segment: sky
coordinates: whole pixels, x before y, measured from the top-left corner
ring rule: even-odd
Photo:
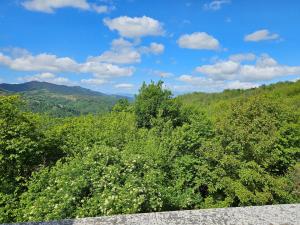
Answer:
[[[73,86],[77,85],[106,93],[136,93],[143,82],[163,80],[166,88],[178,94],[196,91],[209,92],[217,92],[227,89],[245,89],[282,81],[294,81],[300,78],[300,0],[253,0],[249,1],[237,0],[85,0],[0,0],[0,83],[21,83],[34,80]]]

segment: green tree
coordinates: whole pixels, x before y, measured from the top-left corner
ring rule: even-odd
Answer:
[[[112,111],[117,112],[130,112],[132,110],[131,107],[130,103],[129,103],[128,99],[122,98],[124,99],[119,99],[115,105],[113,106]]]
[[[15,208],[18,194],[24,190],[23,183],[29,178],[31,174],[43,161],[43,150],[41,146],[41,140],[42,136],[35,123],[36,119],[33,115],[20,111],[19,108],[22,104],[21,99],[17,96],[0,96],[0,222],[9,222],[13,216],[13,208]]]
[[[139,93],[136,97],[135,106],[135,113],[137,122],[137,126],[140,127],[151,128],[155,119],[158,118],[162,118],[164,121],[171,120],[174,126],[181,125],[180,108],[180,104],[176,100],[172,98],[172,94],[170,90],[163,89],[163,81],[159,81],[156,83],[152,82],[148,85],[144,83],[143,84],[139,91]]]
[[[42,159],[43,151],[40,145],[42,136],[39,132],[35,123],[34,124],[35,118],[30,114],[25,113],[19,110],[19,107],[22,102],[18,96],[10,96],[6,97],[0,97],[0,177],[1,181],[0,190],[3,192],[11,192],[21,183],[30,176],[32,171],[43,161]]]
[[[34,174],[28,185],[28,191],[21,195],[21,207],[18,212],[18,221],[35,221],[94,216],[108,215],[124,213],[134,213],[148,211],[156,211],[161,209],[162,201],[158,187],[162,182],[159,172],[151,165],[141,157],[127,156],[122,156],[121,152],[117,149],[104,146],[95,146],[91,151],[84,156],[78,156],[71,158],[65,162],[59,161],[55,166],[50,169],[45,168]]]
[[[207,163],[200,167],[197,173],[201,175],[205,189],[205,202],[201,207],[220,207],[269,204],[288,203],[293,202],[295,198],[292,193],[293,189],[293,185],[289,173],[295,164],[300,150],[299,145],[299,125],[298,116],[291,111],[287,106],[280,102],[272,99],[261,96],[255,96],[246,99],[244,98],[232,103],[229,111],[224,117],[220,118],[216,125],[216,136],[211,140],[207,141],[205,145],[198,150],[198,156]]]

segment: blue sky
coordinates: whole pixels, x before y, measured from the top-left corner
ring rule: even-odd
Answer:
[[[213,92],[225,89],[246,88],[287,80],[293,81],[300,78],[300,1],[294,0],[259,1],[223,0],[151,0],[18,0],[6,1],[2,0],[0,4],[0,82],[13,83],[20,83],[33,80],[45,81],[59,84],[78,85],[108,93],[136,93],[142,82],[163,79],[167,88],[177,94],[186,92],[197,91]]]

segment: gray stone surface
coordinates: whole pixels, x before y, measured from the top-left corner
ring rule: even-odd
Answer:
[[[286,205],[273,205],[267,206],[247,207],[212,209],[167,212],[153,213],[122,215],[106,217],[84,218],[85,219],[65,220],[48,222],[26,223],[20,223],[17,225],[195,225],[199,224],[208,225],[279,225],[300,225],[300,204],[290,204]]]

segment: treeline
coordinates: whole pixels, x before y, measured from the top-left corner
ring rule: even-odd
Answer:
[[[297,85],[292,94],[276,94],[272,92],[256,91],[257,93],[237,95],[233,98],[218,97],[208,103],[190,103],[198,94],[187,97],[173,98],[171,92],[162,88],[163,82],[143,84],[133,104],[121,99],[108,114],[101,115],[92,115],[64,118],[53,118],[20,110],[24,107],[22,100],[17,96],[0,96],[0,223],[10,222],[37,221],[118,214],[188,209],[274,204],[300,202],[299,190],[297,186],[299,179],[295,169],[300,156],[300,129],[298,100],[300,95],[299,82],[290,85]]]

